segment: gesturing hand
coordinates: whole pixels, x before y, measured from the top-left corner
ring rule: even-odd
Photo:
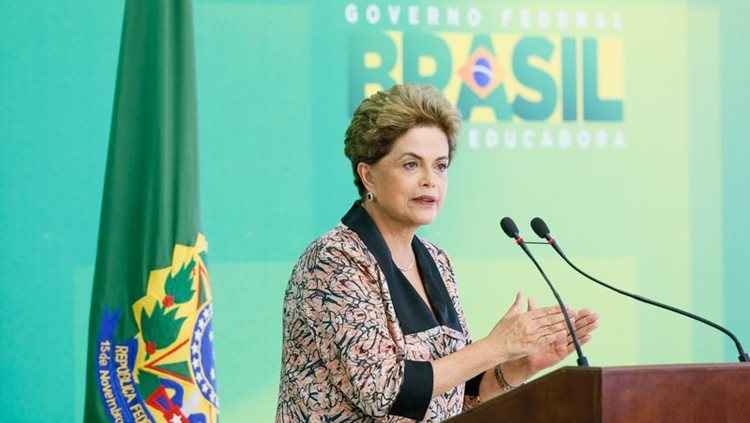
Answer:
[[[562,313],[559,307],[530,308],[524,312],[522,295],[517,293],[514,302],[506,313],[496,325],[487,337],[492,344],[497,355],[498,362],[513,360],[531,355],[538,354],[543,351],[549,351],[551,345],[557,345],[566,341],[567,333]]]
[[[556,365],[575,350],[572,339],[566,332],[566,337],[562,339],[557,339],[556,342],[550,343],[523,358],[522,361],[527,373],[526,378],[545,368]],[[598,326],[598,315],[587,309],[577,310],[569,313],[572,322],[574,326],[577,337],[581,346],[590,340],[591,334]],[[529,311],[535,310],[534,303],[530,300],[528,306]]]

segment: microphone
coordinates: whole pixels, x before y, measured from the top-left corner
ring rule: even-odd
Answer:
[[[605,283],[586,273],[569,260],[562,250],[558,243],[550,234],[550,230],[544,221],[540,217],[535,217],[531,222],[531,226],[534,232],[541,238],[545,239],[567,264],[583,276],[600,285],[611,290],[636,300],[642,302],[664,309],[668,310],[700,322],[712,327],[722,332],[731,338],[735,345],[739,355],[738,357],[740,362],[749,362],[750,358],[743,348],[736,336],[727,329],[713,322],[689,312],[680,309],[675,307],[658,302],[636,294],[633,294]]]
[[[518,244],[534,264],[544,279],[551,290],[561,309],[566,326],[571,337],[578,357],[577,362],[578,366],[585,367],[589,365],[588,360],[584,355],[579,342],[574,328],[571,322],[565,306],[561,298],[541,267],[528,249],[522,237],[520,237],[518,229],[513,220],[509,217],[505,217],[501,219],[500,225],[504,233]]]

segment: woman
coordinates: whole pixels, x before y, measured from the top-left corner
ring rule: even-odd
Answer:
[[[520,384],[540,370],[559,362],[572,351],[561,314],[558,307],[535,308],[530,300],[525,311],[518,293],[513,304],[486,338],[471,342],[450,262],[445,252],[414,234],[419,227],[433,222],[446,197],[448,174],[460,121],[458,112],[433,88],[398,85],[365,99],[356,110],[346,134],[345,152],[351,163],[360,197],[337,226],[307,247],[294,269],[284,299],[282,368],[276,421],[281,422],[364,422],[441,421]],[[586,343],[597,324],[597,316],[585,310],[573,314],[580,341]]]

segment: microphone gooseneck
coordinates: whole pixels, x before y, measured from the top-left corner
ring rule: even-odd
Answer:
[[[550,230],[544,221],[540,217],[535,217],[531,222],[531,226],[534,232],[541,238],[545,239],[550,246],[555,250],[566,263],[580,274],[592,281],[606,288],[635,300],[668,310],[700,322],[712,327],[720,331],[730,337],[734,343],[739,355],[738,358],[740,362],[750,362],[750,358],[735,335],[727,329],[713,322],[689,312],[680,309],[639,295],[628,292],[601,281],[582,270],[569,260],[562,250],[558,243],[550,234]]]
[[[517,227],[513,220],[509,217],[503,217],[500,223],[502,229],[505,234],[516,242],[526,254],[533,263],[540,273],[552,292],[562,312],[563,316],[568,332],[571,337],[577,356],[577,364],[581,367],[588,367],[588,360],[584,355],[575,331],[568,314],[567,309],[557,291],[537,261],[528,249],[523,239],[520,235]]]

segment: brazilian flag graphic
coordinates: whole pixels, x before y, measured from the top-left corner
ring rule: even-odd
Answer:
[[[199,229],[200,218],[198,188],[197,123],[192,7],[190,0],[127,0],[125,9],[103,197],[90,317],[85,412],[85,422],[217,422],[219,407],[213,352],[212,297],[206,263],[207,241]]]

